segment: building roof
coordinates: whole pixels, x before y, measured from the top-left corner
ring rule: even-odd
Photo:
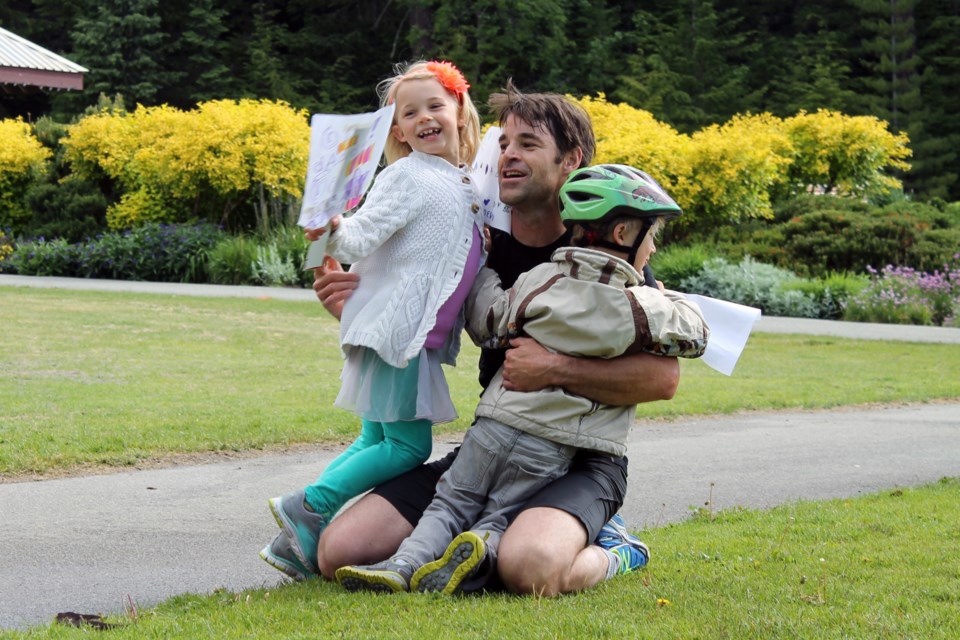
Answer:
[[[74,89],[79,90],[83,88],[83,75],[87,69],[0,27],[0,84],[27,86],[58,89]]]

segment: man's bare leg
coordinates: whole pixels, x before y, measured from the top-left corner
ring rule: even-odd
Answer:
[[[323,576],[333,580],[336,569],[344,566],[373,564],[389,558],[399,547],[401,543],[413,530],[413,526],[383,497],[369,493],[335,517],[321,535],[318,545],[318,564]]]
[[[504,533],[497,552],[497,570],[507,588],[515,593],[549,596],[580,591],[593,587],[605,578],[609,564],[607,557],[600,548],[588,545],[584,526],[577,518],[562,510],[546,507],[538,507],[522,511]]]

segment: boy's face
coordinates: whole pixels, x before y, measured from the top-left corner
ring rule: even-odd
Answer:
[[[633,265],[637,271],[641,271],[648,262],[651,256],[657,251],[655,241],[657,235],[662,224],[659,218],[648,230],[644,239],[637,250]],[[614,228],[612,241],[624,247],[623,254],[628,254],[643,226],[637,221],[633,221],[633,224],[619,224]]]
[[[646,236],[638,249],[635,260],[633,265],[637,271],[642,271],[643,267],[647,264],[650,258],[657,250],[655,245],[656,225],[648,231]]]
[[[501,152],[499,160],[498,177],[501,201],[513,207],[531,209],[558,206],[558,195],[560,187],[579,162],[579,155],[576,151],[560,156],[554,137],[543,126],[534,126],[510,114],[503,125],[499,140]]]

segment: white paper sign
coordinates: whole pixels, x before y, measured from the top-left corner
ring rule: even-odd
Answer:
[[[481,199],[485,224],[510,233],[510,209],[499,200],[498,169],[500,153],[499,139],[501,132],[500,127],[490,127],[483,138],[471,168],[471,173]]]
[[[707,347],[702,359],[707,365],[723,374],[730,376],[745,346],[754,325],[760,319],[761,311],[755,308],[695,294],[682,294],[688,299],[699,306],[710,330]]]
[[[332,218],[357,206],[372,182],[390,130],[395,106],[391,104],[375,112],[353,115],[339,115],[317,114],[311,118],[311,135],[308,167],[302,206],[298,224],[305,228],[318,228],[326,226]]]

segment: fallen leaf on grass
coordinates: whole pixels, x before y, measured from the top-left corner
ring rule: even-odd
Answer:
[[[122,625],[104,622],[99,614],[82,614],[74,612],[62,612],[57,614],[56,619],[56,623],[78,627],[89,626],[98,630],[109,630]]]

